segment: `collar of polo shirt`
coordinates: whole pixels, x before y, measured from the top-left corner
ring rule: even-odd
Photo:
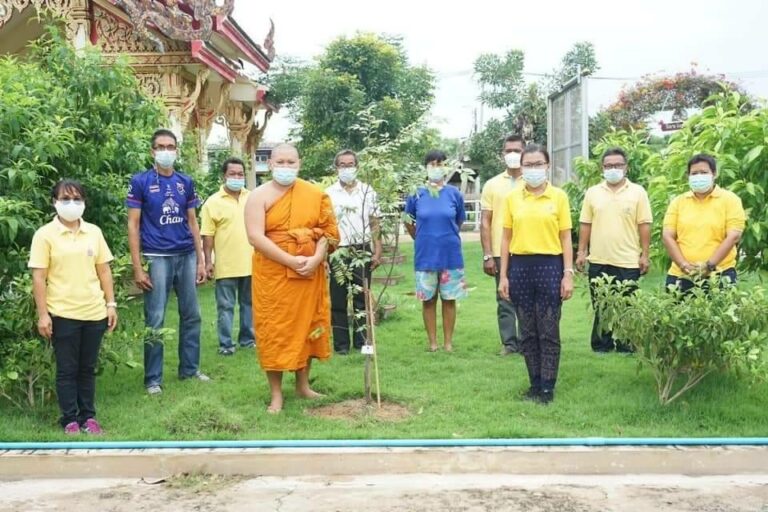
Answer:
[[[540,194],[537,195],[532,192],[524,185],[522,189],[524,196],[547,197],[552,197],[551,195],[552,187],[551,183],[547,182],[544,191]]]
[[[711,192],[704,198],[705,200],[711,197],[717,198],[722,195],[722,189],[717,185],[715,185]],[[689,190],[689,191],[685,193],[685,197],[690,198],[694,198],[698,199],[693,191]]]

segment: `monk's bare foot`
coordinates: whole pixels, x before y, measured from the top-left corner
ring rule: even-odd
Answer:
[[[438,347],[437,344],[430,344],[429,348],[428,349],[429,352],[436,352],[438,351]]]
[[[283,401],[282,397],[273,397],[271,402],[267,409],[267,413],[272,414],[276,414],[280,413],[283,407]]]
[[[447,352],[452,352],[453,350],[452,344],[450,343],[446,343],[444,346],[444,350]]]
[[[297,389],[296,394],[299,398],[310,399],[318,399],[326,396],[313,390],[309,388],[305,389]]]

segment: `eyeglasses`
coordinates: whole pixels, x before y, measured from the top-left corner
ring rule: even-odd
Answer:
[[[539,162],[531,162],[523,164],[523,167],[527,168],[538,169],[544,169],[549,165],[545,162],[541,161]]]
[[[350,168],[355,168],[356,166],[356,164],[355,163],[351,163],[347,164],[348,163],[342,163],[337,166],[337,168],[345,169]]]
[[[57,199],[57,202],[59,202],[65,205],[73,204],[78,206],[83,204],[84,202],[82,198],[60,198],[62,199]]]
[[[177,149],[176,145],[172,144],[168,145],[157,145],[153,147],[154,150],[159,151],[173,151]]]
[[[627,164],[623,163],[619,163],[621,164],[605,164],[603,165],[603,169],[608,170],[618,169],[623,170],[625,169]]]

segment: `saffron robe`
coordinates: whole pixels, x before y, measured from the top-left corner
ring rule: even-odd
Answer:
[[[260,365],[266,371],[293,371],[303,369],[311,358],[326,359],[330,357],[330,303],[325,266],[322,262],[311,277],[302,277],[292,269],[270,259],[255,250],[252,259],[252,305]],[[319,188],[298,178],[293,186],[265,212],[265,235],[283,250],[292,255],[312,256],[315,252],[317,241],[324,236],[328,241],[328,251],[332,250],[340,237],[330,198]]]

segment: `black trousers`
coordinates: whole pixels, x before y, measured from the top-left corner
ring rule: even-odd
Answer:
[[[679,288],[684,294],[690,292],[693,288],[697,286],[697,283],[689,279],[680,278],[672,275],[666,275],[666,287],[673,285]],[[735,284],[737,280],[737,274],[735,268],[728,268],[719,273],[721,287],[727,284]],[[709,281],[703,281],[700,286],[706,290],[709,288]]]
[[[53,336],[52,341],[56,359],[56,386],[58,401],[61,413],[60,424],[64,426],[75,421],[82,425],[87,420],[95,417],[95,374],[101,342],[107,327],[107,319],[96,321],[85,321],[56,317],[52,317]]]
[[[341,284],[336,279],[332,268],[330,282],[331,316],[334,351],[338,353],[348,353],[352,345],[355,349],[359,349],[364,345],[366,336],[365,329],[366,321],[364,316],[365,310],[365,299],[362,289],[364,276],[370,279],[371,273],[370,262],[363,266],[353,268],[352,284],[360,289],[352,297],[352,312],[348,311],[349,290],[347,283]],[[370,245],[366,244],[351,246],[351,252],[359,255],[364,251],[371,255]],[[341,263],[346,267],[350,266],[352,257],[342,257]],[[350,337],[350,326],[354,332]]]
[[[637,283],[640,277],[640,272],[639,268],[624,268],[611,265],[595,264],[590,263],[588,273],[590,284],[590,291],[594,312],[594,317],[591,338],[591,346],[593,351],[598,352],[608,352],[614,350],[618,352],[632,352],[632,346],[614,339],[612,332],[600,332],[599,325],[599,312],[594,303],[594,295],[595,287],[591,280],[604,275],[614,277],[615,281],[620,282],[631,281]],[[637,289],[637,285],[627,290],[630,293]]]
[[[518,328],[515,307],[512,302],[504,299],[498,294],[498,288],[501,276],[499,271],[500,267],[500,258],[494,258],[497,270],[495,276],[496,286],[497,316],[499,331],[502,345],[511,351],[515,352],[519,351],[518,342]]]

